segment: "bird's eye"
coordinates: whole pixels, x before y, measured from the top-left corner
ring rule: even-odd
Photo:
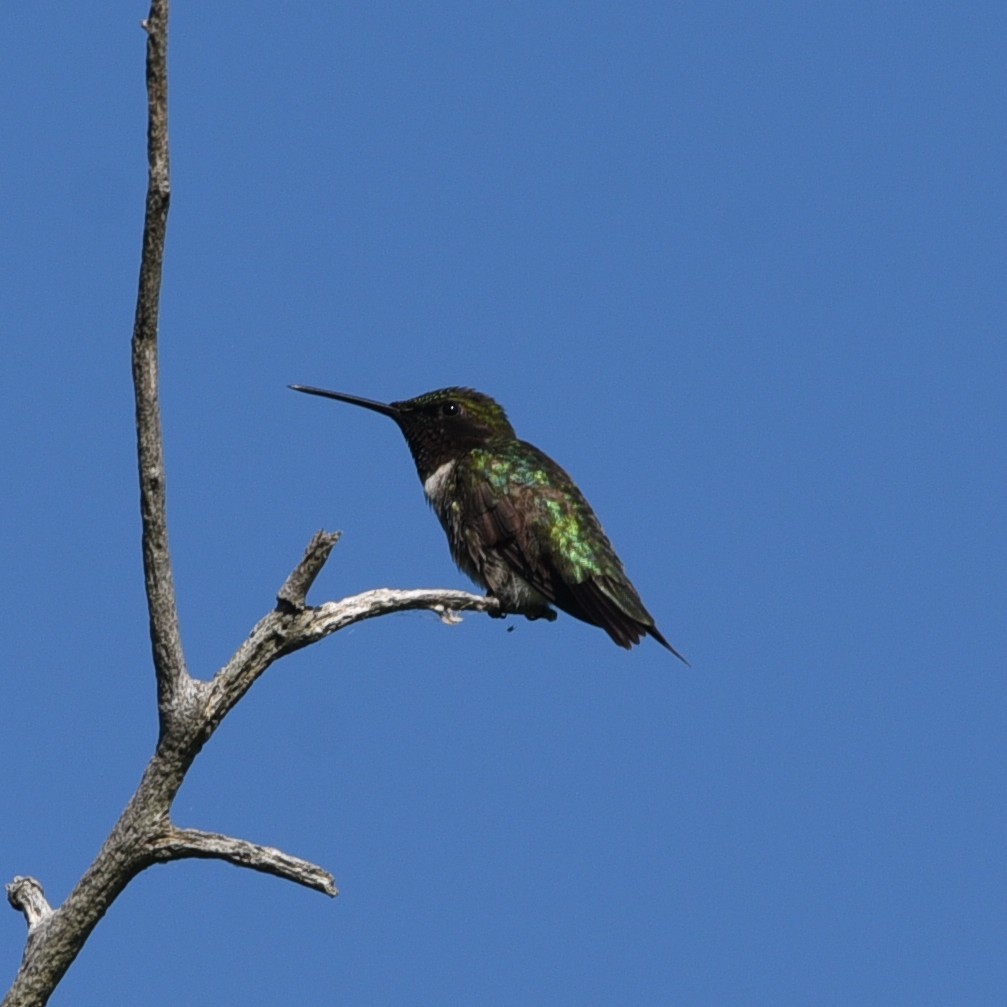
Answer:
[[[452,401],[446,401],[441,406],[441,414],[447,416],[455,416],[460,414],[461,408],[458,402]]]

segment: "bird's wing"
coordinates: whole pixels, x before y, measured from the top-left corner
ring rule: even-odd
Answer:
[[[471,550],[480,550],[483,554],[472,558],[481,570],[494,554],[552,604],[571,615],[604,629],[616,643],[628,649],[649,634],[685,662],[657,629],[653,619],[644,606],[588,502],[557,463],[528,444],[523,465],[506,465],[471,481],[475,487],[467,517],[473,534],[465,536]]]
[[[532,449],[530,465],[507,468],[506,485],[495,484],[490,480],[477,481],[469,519],[475,526],[475,538],[487,552],[494,552],[550,602],[570,614],[601,627],[620,645],[629,647],[647,633],[652,620],[626,578],[622,566],[585,498],[559,466],[537,449]]]
[[[528,488],[518,486],[502,494],[486,482],[475,487],[473,504],[468,519],[473,535],[467,537],[470,543],[476,544],[484,554],[498,556],[550,602],[556,602],[557,584],[561,579],[550,552],[542,538],[536,497]]]

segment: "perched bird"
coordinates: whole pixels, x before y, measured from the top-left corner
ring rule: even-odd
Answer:
[[[586,499],[565,471],[538,448],[518,438],[502,407],[488,395],[466,388],[450,387],[389,404],[313,387],[290,385],[296,391],[326,397],[375,411],[393,419],[405,436],[426,495],[445,529],[454,561],[472,579],[489,590],[505,610],[531,618],[555,619],[551,604],[581,620],[604,629],[617,644],[628,649],[649,635],[685,662],[656,627]]]

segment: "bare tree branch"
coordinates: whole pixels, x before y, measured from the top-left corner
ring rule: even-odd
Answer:
[[[139,284],[132,347],[142,528],[142,546],[152,651],[158,694],[159,732],[156,748],[138,787],[96,857],[64,902],[53,910],[36,879],[17,877],[6,887],[9,903],[24,915],[29,932],[18,974],[0,1007],[43,1007],[107,909],[135,876],[152,864],[187,858],[214,858],[274,875],[335,896],[333,877],[323,868],[283,852],[235,838],[173,826],[171,807],[188,770],[223,718],[275,660],[360,621],[399,611],[426,609],[438,613],[444,622],[457,621],[455,614],[463,609],[502,615],[498,601],[458,591],[380,589],[314,608],[307,606],[306,595],[338,540],[338,533],[318,532],[278,593],[276,607],[261,620],[227,664],[209,682],[195,680],[187,670],[182,647],[168,540],[165,467],[158,396],[158,313],[167,216],[170,197],[167,103],[167,44],[168,0],[153,0],[147,21],[148,181]]]
[[[161,729],[176,707],[186,670],[179,625],[169,548],[166,509],[166,482],[158,391],[158,323],[161,280],[170,192],[169,167],[167,37],[169,0],[153,0],[145,27],[147,32],[148,154],[148,182],[140,275],[132,344],[142,528],[142,548],[154,665],[157,676]]]
[[[447,623],[457,621],[450,614],[465,610],[486,612],[495,615],[501,614],[501,607],[496,599],[460,591],[441,589],[377,589],[334,602],[328,602],[316,607],[299,607],[291,610],[290,603],[283,600],[257,624],[239,649],[208,685],[205,710],[205,728],[207,740],[226,715],[276,659],[319,641],[355,623],[396,612],[423,609],[435,612]],[[309,545],[304,559],[288,578],[279,594],[281,599],[291,582],[299,583],[304,577],[303,568],[307,563],[313,572],[321,549],[327,556],[332,547],[327,533],[319,532]]]
[[[150,844],[154,858],[158,863],[188,858],[220,859],[236,865],[264,872],[305,886],[333,897],[338,894],[332,875],[321,867],[273,848],[259,845],[240,839],[194,829],[173,828]]]

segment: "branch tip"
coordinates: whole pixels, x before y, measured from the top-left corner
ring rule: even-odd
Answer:
[[[314,582],[341,536],[341,532],[327,532],[321,529],[313,536],[306,549],[304,556],[288,577],[277,594],[278,607],[299,611],[305,609],[307,592]]]
[[[17,911],[22,912],[30,930],[37,926],[40,922],[52,914],[53,910],[46,899],[41,883],[31,877],[17,876],[6,887],[6,892],[9,903]]]

